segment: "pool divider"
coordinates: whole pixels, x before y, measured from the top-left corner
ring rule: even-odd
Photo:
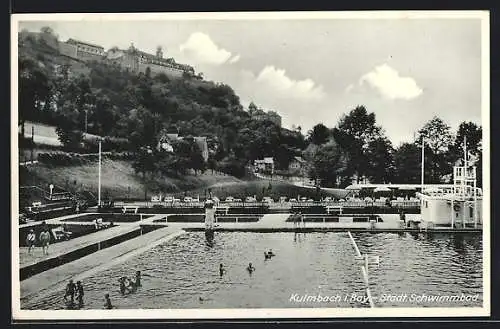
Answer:
[[[368,255],[362,255],[350,231],[347,231],[347,232],[356,252],[357,259],[360,260],[364,260],[364,264],[360,265],[361,270],[365,285],[366,293],[369,303],[371,308],[375,308],[375,306],[369,285],[369,279],[368,272],[369,264]]]

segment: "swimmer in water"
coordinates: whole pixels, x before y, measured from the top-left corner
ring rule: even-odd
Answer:
[[[136,271],[135,284],[136,287],[140,287],[142,286],[141,281],[141,271]]]
[[[247,272],[248,270],[249,274],[252,274],[255,270],[257,268],[253,267],[252,263],[249,263],[248,267],[247,268]]]
[[[223,264],[221,263],[219,267],[219,271],[220,275],[221,278],[224,274],[225,272],[226,274],[226,269],[225,269]]]
[[[123,296],[124,295],[126,291],[125,278],[126,277],[120,277],[120,279],[118,280],[120,284],[120,292]]]

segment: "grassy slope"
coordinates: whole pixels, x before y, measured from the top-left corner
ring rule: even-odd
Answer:
[[[278,181],[256,180],[254,181],[248,181],[232,182],[222,181],[210,186],[213,194],[223,199],[228,196],[244,199],[245,196],[252,195],[256,195],[258,199],[264,196],[270,196],[277,200],[281,196],[285,196],[291,198],[296,198],[300,195],[301,196],[316,198],[316,190],[313,188],[308,188],[297,186],[286,182]],[[333,196],[337,198],[344,198],[348,191],[342,190],[341,189],[335,190],[331,189],[330,193],[322,189],[319,195],[320,197],[329,196]],[[203,195],[205,189],[198,189],[197,193]],[[269,185],[271,185],[271,189],[269,189]]]
[[[165,177],[149,177],[146,181],[148,199],[159,192],[170,193],[181,196],[187,191],[189,195],[203,197],[209,187],[220,199],[230,195],[242,199],[248,195],[256,195],[260,199],[263,195],[270,196],[276,199],[280,196],[296,197],[301,196],[316,197],[316,190],[297,186],[284,182],[272,181],[269,191],[269,180],[256,180],[248,181],[240,180],[234,177],[216,173],[212,174],[209,169],[206,173],[195,176],[190,175],[179,178]],[[83,189],[97,194],[98,174],[98,165],[96,161],[90,165],[84,165],[61,167],[52,167],[42,164],[26,167],[20,167],[20,186],[35,185],[44,187],[53,184],[72,191]],[[128,161],[104,159],[102,166],[102,192],[103,198],[107,193],[115,199],[125,199],[129,197],[133,199],[144,199],[144,184],[142,176],[135,173]],[[327,196],[344,197],[345,191],[341,190],[330,192],[321,191],[320,196]],[[130,186],[130,195],[127,193]]]
[[[20,168],[20,186],[29,185],[47,186],[51,183],[73,191],[77,189],[82,189],[97,193],[98,177],[98,165],[97,162],[90,165],[85,165],[62,167],[52,167],[42,164],[35,165],[28,168]],[[123,161],[104,159],[102,165],[101,184],[103,196],[108,193],[114,198],[128,198],[128,189],[130,186],[130,198],[140,199],[144,199],[144,183],[141,175],[136,174],[128,161]],[[231,182],[236,183],[240,181],[232,176],[226,176],[216,173],[212,175],[208,170],[205,174],[194,176],[190,175],[180,178],[163,177],[149,178],[146,180],[148,195],[148,199],[152,195],[160,191],[164,193],[173,193],[187,190],[202,189],[217,182]]]

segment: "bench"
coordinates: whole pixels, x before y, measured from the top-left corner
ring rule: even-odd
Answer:
[[[326,206],[327,213],[329,216],[331,210],[332,211],[336,211],[340,214],[342,214],[343,208],[342,206]]]
[[[216,214],[219,210],[222,210],[227,216],[230,208],[229,206],[216,206],[215,209]]]
[[[123,206],[123,209],[122,210],[124,214],[128,211],[126,210],[132,209],[134,212],[134,214],[137,214],[139,207],[137,206]]]

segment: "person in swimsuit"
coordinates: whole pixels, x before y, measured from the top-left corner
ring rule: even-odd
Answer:
[[[76,287],[73,281],[74,280],[69,280],[69,281],[66,287],[64,298],[65,301],[67,301],[67,297],[70,297],[70,303],[71,305],[74,304],[74,300]]]
[[[76,286],[77,299],[79,308],[81,308],[83,305],[84,289],[82,284],[81,281],[77,281]]]
[[[110,296],[109,298],[109,294],[105,294],[105,301],[104,308],[107,309],[112,309],[113,307],[111,303]]]
[[[50,242],[50,234],[47,228],[45,228],[40,234],[39,239],[42,245],[42,248],[43,254],[47,255]]]
[[[135,280],[135,285],[136,287],[140,287],[142,286],[141,281],[141,271],[136,271]]]
[[[221,277],[226,273],[226,269],[225,269],[223,264],[221,263],[219,267],[219,269],[220,277]]]
[[[126,291],[125,278],[126,277],[120,277],[118,281],[119,281],[120,287],[120,292],[123,296],[124,295]]]
[[[249,274],[251,274],[255,271],[255,267],[253,267],[252,263],[249,263],[249,264],[247,268],[247,272],[248,270]]]
[[[27,236],[26,241],[28,248],[28,253],[31,253],[31,249],[35,247],[34,246],[36,241],[36,236],[33,229],[30,229],[30,230]]]

